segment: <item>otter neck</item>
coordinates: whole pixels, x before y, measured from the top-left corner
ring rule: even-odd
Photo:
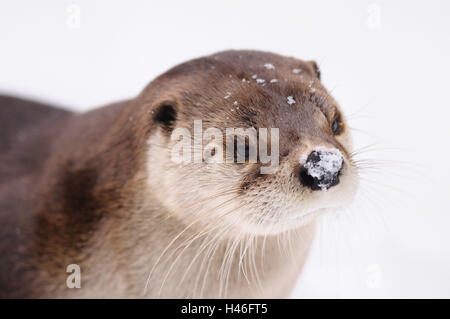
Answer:
[[[132,261],[132,268],[123,268],[123,276],[133,283],[134,294],[139,297],[158,298],[172,297],[183,298],[199,298],[207,296],[235,298],[254,297],[287,297],[281,292],[289,291],[295,283],[295,279],[301,270],[303,261],[309,250],[314,232],[314,223],[308,224],[294,232],[268,236],[244,236],[240,238],[220,238],[214,233],[200,234],[195,227],[188,227],[178,219],[170,216],[168,211],[162,210],[161,206],[150,204],[145,210],[141,210],[139,214],[132,214],[128,222],[133,232],[128,234],[117,232],[119,238],[113,240],[117,243],[126,243],[134,248],[129,250],[122,249],[126,256],[117,256],[115,260],[125,260]],[[280,271],[285,274],[280,281]]]

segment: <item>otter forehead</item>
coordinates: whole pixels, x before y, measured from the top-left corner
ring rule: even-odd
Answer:
[[[231,68],[235,68],[235,72],[245,72],[253,76],[254,75],[260,73],[262,80],[264,76],[271,80],[273,79],[280,80],[272,76],[277,75],[283,79],[289,80],[289,76],[302,77],[320,77],[317,66],[314,62],[307,62],[294,58],[286,57],[276,54],[258,51],[224,51],[208,57],[214,60],[219,64],[221,63]]]
[[[202,119],[205,123],[215,127],[276,127],[280,129],[280,135],[294,139],[307,135],[327,135],[324,131],[329,130],[329,122],[339,113],[336,103],[320,82],[320,75],[315,62],[308,62],[275,54],[255,51],[226,51],[204,58],[197,59],[178,66],[166,73],[165,78],[178,79],[182,76],[184,81],[176,81],[182,84],[179,91],[182,107],[180,117],[187,126],[194,119]]]

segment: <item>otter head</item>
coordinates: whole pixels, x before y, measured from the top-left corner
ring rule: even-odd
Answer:
[[[225,234],[274,234],[298,227],[320,213],[348,205],[353,199],[358,183],[357,173],[351,158],[352,141],[342,111],[320,82],[320,74],[316,63],[255,51],[227,51],[208,57],[194,60],[173,68],[152,82],[142,94],[148,106],[152,122],[148,141],[147,170],[149,190],[170,214],[192,225],[202,225],[211,231]]]

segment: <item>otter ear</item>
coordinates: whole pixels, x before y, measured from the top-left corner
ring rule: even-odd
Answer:
[[[161,103],[154,109],[153,114],[153,120],[156,124],[161,126],[164,131],[170,132],[173,130],[174,126],[177,116],[176,103],[170,101],[166,101]]]
[[[321,73],[317,63],[314,61],[308,61],[307,64],[312,68],[314,73],[320,81],[321,77]]]

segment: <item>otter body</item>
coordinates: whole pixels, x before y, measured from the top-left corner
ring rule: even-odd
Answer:
[[[330,135],[327,122],[339,113],[339,122],[344,118],[319,82],[315,64],[273,54],[254,51],[228,51],[208,57],[197,59],[175,67],[153,81],[136,98],[80,114],[14,97],[0,97],[0,288],[1,298],[211,298],[279,298],[288,297],[305,261],[314,233],[314,213],[345,204],[353,191],[354,175],[348,150],[350,146],[348,132]],[[169,156],[176,140],[170,137],[176,128],[191,128],[195,119],[201,119],[205,125],[222,129],[229,127],[276,127],[280,129],[280,166],[275,174],[265,175],[259,174],[260,164],[234,164],[174,163]],[[319,144],[339,149],[346,160],[338,184],[325,192],[315,190],[301,174],[305,159]],[[82,288],[68,288],[68,265],[79,265]],[[312,91],[323,94],[325,102],[312,98]]]

